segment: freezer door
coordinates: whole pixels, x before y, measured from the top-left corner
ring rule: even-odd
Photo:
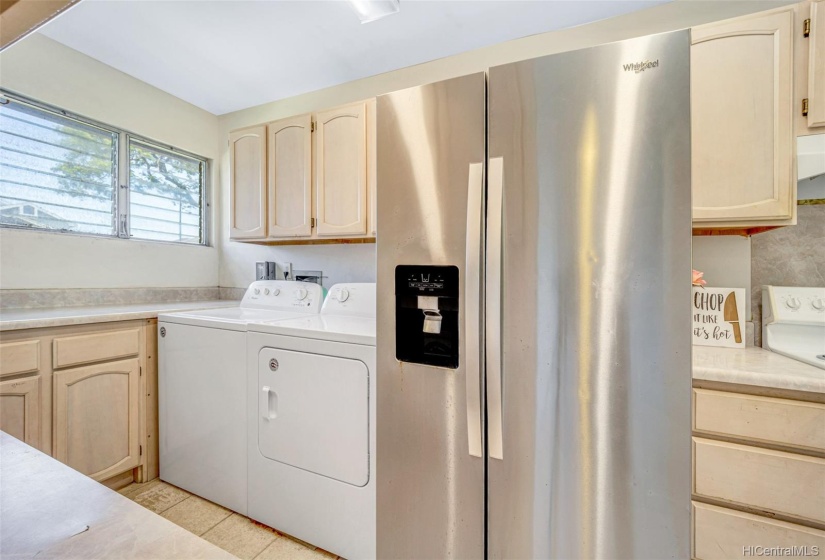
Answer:
[[[485,154],[485,76],[481,73],[381,96],[377,100],[378,209],[380,233],[377,244],[378,311],[377,322],[377,558],[439,559],[484,557],[484,460],[482,456],[480,301],[483,230],[483,170]],[[411,342],[425,344],[430,354],[439,343],[438,336],[450,337],[457,300],[458,344],[457,368],[452,358],[434,366],[400,361],[396,357],[396,270],[399,265],[418,265],[398,270],[409,294],[399,290],[398,317],[409,328],[423,329]],[[458,299],[452,291],[453,271],[457,267]],[[433,321],[440,313],[444,321]]]
[[[488,472],[488,553],[490,558],[656,559],[689,557],[691,348],[690,343],[690,263],[691,259],[689,37],[684,30],[492,68],[489,73],[489,136],[488,265],[500,259],[500,269],[488,270],[487,363],[489,443]],[[496,211],[501,211],[501,231],[495,229]]]

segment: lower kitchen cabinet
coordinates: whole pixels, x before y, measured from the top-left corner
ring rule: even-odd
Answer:
[[[54,373],[53,384],[54,420],[53,443],[53,457],[78,471],[100,481],[138,466],[140,459],[139,428],[139,394],[140,364],[138,358],[69,369]]]
[[[41,375],[36,375],[28,377],[0,382],[0,429],[32,446],[37,448],[41,447],[40,427],[41,411]]]
[[[765,549],[797,547],[792,557],[812,556],[825,549],[825,448],[825,404],[798,399],[796,394],[781,399],[777,395],[751,394],[705,388],[694,388],[693,393],[693,558],[708,560],[765,556]]]
[[[50,455],[77,470],[112,487],[124,486],[132,481],[145,482],[158,476],[157,437],[157,386],[156,319],[139,320],[0,332],[0,429]]]
[[[752,514],[698,502],[693,502],[692,511],[695,534],[693,557],[702,560],[723,560],[778,555],[765,553],[765,549],[794,549],[800,553],[789,557],[819,556],[825,549],[825,531]]]

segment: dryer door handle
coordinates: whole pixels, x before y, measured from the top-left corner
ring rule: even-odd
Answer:
[[[268,386],[264,386],[261,390],[260,399],[260,404],[259,409],[264,420],[271,420],[277,418],[278,394]]]

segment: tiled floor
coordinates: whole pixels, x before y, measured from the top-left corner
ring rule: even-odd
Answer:
[[[120,490],[121,494],[234,555],[245,560],[336,560],[335,555],[290,537],[229,510],[162,481],[156,479],[144,484],[132,484]]]

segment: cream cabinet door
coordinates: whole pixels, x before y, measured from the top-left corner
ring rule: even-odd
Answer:
[[[795,221],[796,199],[793,120],[793,6],[699,27],[692,29],[691,66],[693,225],[697,227],[732,227],[791,224]]]
[[[0,429],[36,448],[40,448],[40,429],[41,407],[40,403],[41,385],[41,376],[36,376],[0,382]]]
[[[266,184],[266,126],[262,125],[241,130],[230,133],[229,143],[230,161],[230,239],[236,240],[255,239],[262,239],[266,237],[266,203],[267,199]]]
[[[808,127],[825,127],[825,1],[816,1],[811,4],[810,12],[811,28],[809,37],[808,64],[808,110],[807,121]]]
[[[138,466],[140,458],[139,447],[139,383],[140,369],[139,360],[136,358],[58,371],[53,374],[53,457],[96,480],[103,480]]]
[[[316,117],[315,159],[316,165],[316,204],[317,232],[318,236],[364,236],[368,233],[367,144],[367,126],[366,103],[362,102],[318,113]]]
[[[268,238],[310,237],[312,233],[311,220],[312,216],[311,199],[312,124],[311,115],[307,114],[274,122],[267,124],[268,165]]]
[[[373,98],[367,101],[367,131],[366,135],[367,143],[367,184],[369,200],[369,236],[373,237],[377,237],[377,151],[376,108],[376,100]]]

